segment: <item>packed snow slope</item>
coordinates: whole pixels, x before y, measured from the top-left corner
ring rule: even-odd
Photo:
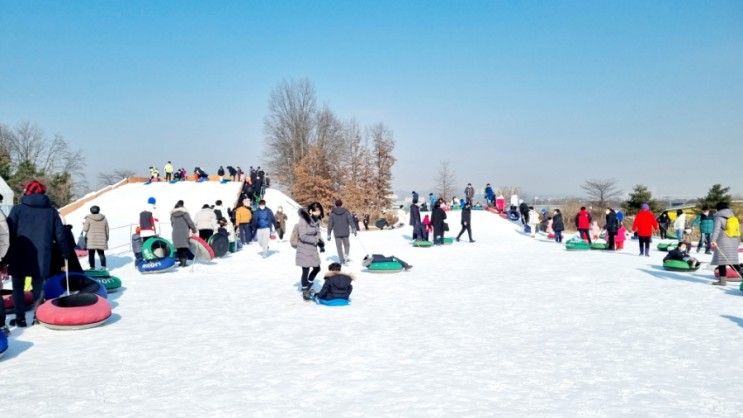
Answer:
[[[465,415],[614,416],[740,416],[743,410],[740,354],[743,350],[743,300],[736,286],[710,287],[711,271],[702,269],[695,273],[670,273],[659,268],[663,254],[654,250],[650,258],[636,256],[636,243],[628,240],[625,252],[570,252],[554,243],[521,235],[513,224],[487,212],[473,212],[475,242],[427,249],[410,247],[410,228],[361,233],[351,240],[352,270],[356,278],[350,307],[326,307],[302,301],[296,286],[300,275],[289,242],[272,242],[272,255],[262,259],[255,243],[228,257],[161,275],[139,275],[130,262],[131,254],[120,255],[113,273],[123,279],[125,289],[111,296],[115,316],[103,327],[81,331],[51,331],[40,326],[13,330],[10,352],[0,361],[3,407],[8,416],[24,414],[51,416],[453,416]],[[363,273],[360,261],[366,251],[398,256],[415,266],[410,272],[394,274]],[[145,186],[108,197],[107,205],[137,209],[153,191]],[[216,197],[218,184],[179,195],[192,210]],[[290,206],[293,202],[271,190],[268,204]],[[332,240],[323,256],[323,271],[336,257]],[[452,234],[458,229],[459,213],[448,212]]]

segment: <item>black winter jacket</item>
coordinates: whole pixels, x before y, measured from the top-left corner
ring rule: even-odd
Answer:
[[[461,214],[461,222],[463,225],[466,221],[467,224],[471,224],[471,208],[472,208],[471,204],[467,203],[462,209]]]
[[[410,209],[410,218],[409,225],[412,226],[416,226],[420,224],[421,224],[420,208],[415,204],[411,204]]]
[[[618,222],[615,211],[611,210],[609,214],[606,215],[606,222],[605,227],[608,233],[612,234],[616,234],[619,228]]]
[[[447,216],[444,210],[438,205],[436,205],[433,210],[432,215],[431,222],[434,232],[438,236],[443,235],[444,230],[444,226]]]
[[[559,214],[555,214],[553,217],[552,229],[556,232],[564,231],[565,229],[562,213]]]
[[[317,298],[326,300],[331,299],[349,299],[351,293],[353,288],[352,283],[352,276],[340,272],[330,271],[325,275],[323,286],[320,291],[316,294]]]
[[[352,216],[348,210],[342,207],[337,207],[337,206],[332,209],[329,217],[328,229],[328,237],[331,231],[334,233],[335,238],[347,238],[351,233],[355,233],[355,224]]]

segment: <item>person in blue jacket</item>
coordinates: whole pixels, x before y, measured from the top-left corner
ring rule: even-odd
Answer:
[[[490,183],[487,183],[486,187],[485,188],[485,195],[488,206],[493,206],[495,201],[495,196],[494,191]]]
[[[341,263],[334,262],[328,266],[328,272],[325,276],[323,285],[320,291],[315,294],[314,297],[321,300],[342,299],[348,300],[353,289],[352,283],[353,277],[351,274],[341,273]]]
[[[44,185],[34,179],[25,188],[20,204],[14,206],[7,219],[9,231],[10,247],[6,257],[9,265],[9,273],[12,277],[13,292],[12,296],[14,304],[16,317],[9,324],[20,327],[26,327],[24,291],[25,277],[31,277],[34,305],[37,306],[43,298],[43,288],[45,280],[54,273],[52,269],[52,254],[55,248],[59,251],[64,260],[69,260],[71,255],[63,223],[57,210],[52,207]]]
[[[270,236],[274,232],[275,218],[273,212],[266,205],[266,200],[260,200],[258,209],[255,212],[252,219],[253,227],[256,232],[257,240],[263,251],[263,256],[264,258],[268,256]]]

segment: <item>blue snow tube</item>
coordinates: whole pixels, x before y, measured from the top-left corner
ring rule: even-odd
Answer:
[[[0,357],[2,357],[7,350],[8,348],[8,341],[7,337],[4,332],[0,331]]]
[[[512,212],[509,212],[508,217],[511,221],[517,221],[520,219],[520,215],[516,213]]]
[[[321,299],[317,298],[316,301],[318,304],[328,306],[346,306],[350,304],[350,300],[341,298],[329,299]]]
[[[69,275],[70,288],[71,292],[89,293],[93,293],[98,295],[107,300],[108,294],[104,286],[98,281],[89,277],[85,273],[79,272],[70,272]],[[61,272],[47,279],[44,288],[44,298],[48,300],[63,296],[66,292],[66,282],[65,273]]]
[[[176,262],[175,258],[168,257],[152,260],[144,261],[137,263],[137,268],[141,273],[145,274],[160,273],[172,270],[175,268]]]

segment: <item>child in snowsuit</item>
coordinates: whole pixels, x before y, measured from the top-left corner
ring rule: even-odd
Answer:
[[[143,246],[143,241],[140,235],[140,231],[141,231],[140,227],[136,227],[135,232],[131,237],[132,250],[134,254],[135,258],[135,265],[140,264],[143,260],[142,250]]]
[[[341,273],[341,264],[337,263],[331,263],[328,268],[329,272],[325,275],[323,285],[320,291],[315,294],[314,297],[321,300],[342,299],[348,300],[353,289],[352,283],[353,277],[349,274]]]
[[[429,239],[429,235],[432,231],[432,227],[430,218],[428,214],[426,215],[425,215],[422,221],[423,227],[423,240],[428,241]]]
[[[626,229],[624,225],[620,224],[617,234],[615,238],[615,249],[618,250],[622,250],[624,246],[624,244],[626,237]]]
[[[683,261],[687,262],[690,268],[694,269],[699,266],[699,261],[692,257],[688,253],[689,243],[685,242],[680,242],[677,248],[672,250],[664,257],[663,261],[676,260]]]
[[[534,238],[536,237],[537,227],[540,222],[540,216],[538,212],[534,210],[533,206],[529,206],[528,216],[526,217],[528,226],[530,230],[531,237]]]
[[[591,229],[590,231],[592,240],[598,240],[600,237],[601,229],[598,224],[598,222],[594,220],[591,225]]]

